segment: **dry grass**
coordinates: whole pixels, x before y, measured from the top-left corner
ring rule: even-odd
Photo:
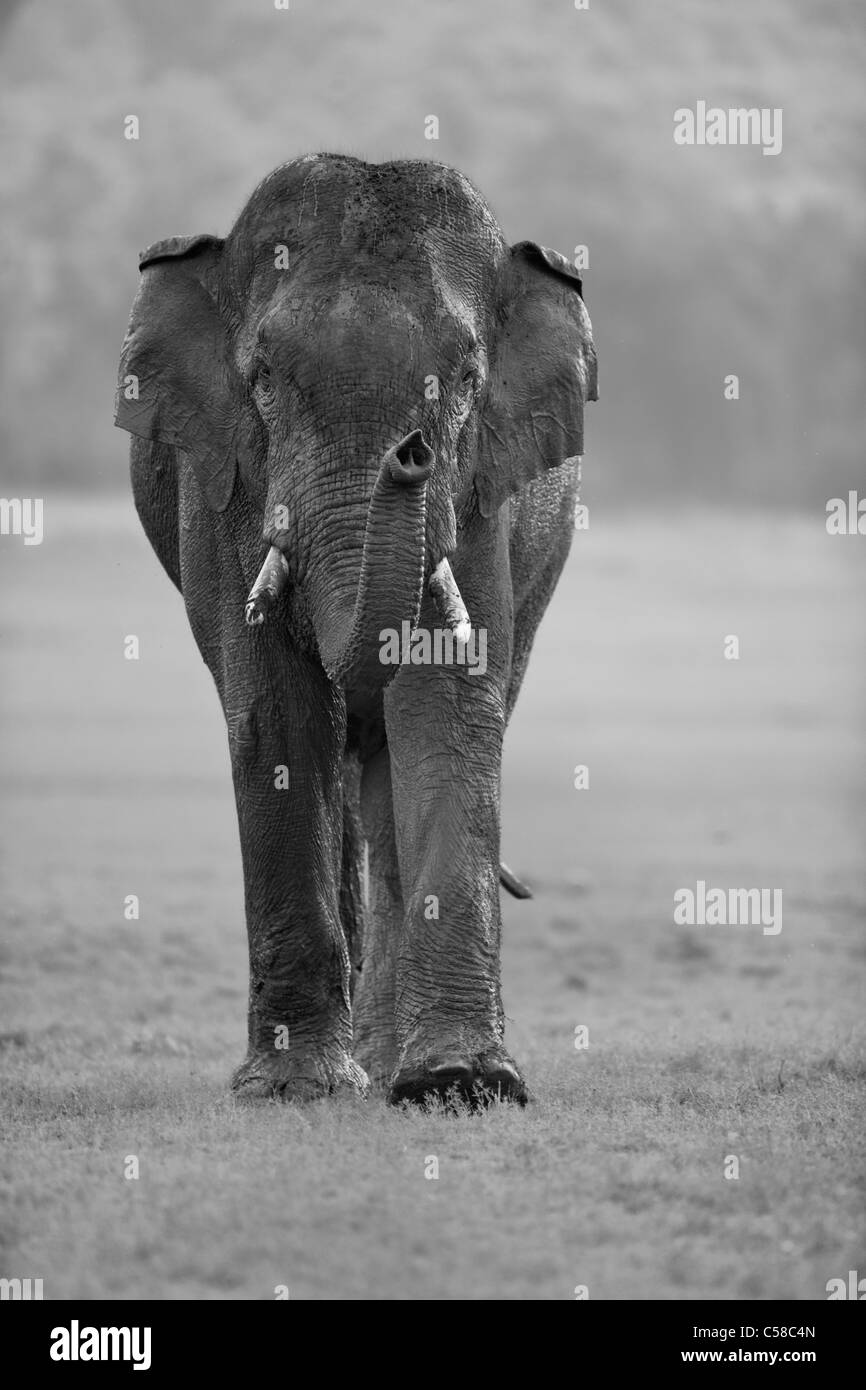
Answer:
[[[126,506],[48,500],[42,550],[3,543],[0,559],[4,661],[0,755],[4,772],[0,1061],[5,1105],[0,1275],[44,1278],[46,1297],[266,1298],[285,1283],[293,1298],[570,1299],[579,1283],[595,1298],[823,1298],[826,1280],[863,1265],[862,801],[862,548],[802,520],[592,517],[544,629],[508,747],[504,847],[509,863],[539,887],[532,904],[507,903],[504,978],[511,1042],[537,1098],[525,1113],[499,1107],[482,1116],[390,1111],[380,1100],[243,1110],[227,1096],[226,1079],[242,1048],[246,986],[239,859],[221,715],[181,611]],[[777,938],[749,928],[674,928],[672,892],[701,878],[722,885],[782,887],[785,925]],[[722,637],[740,635],[741,661],[722,661]],[[591,791],[573,790],[572,767],[590,765]],[[125,634],[140,636],[142,660],[122,660]],[[140,894],[141,921],[124,921],[123,897]],[[577,1024],[589,1027],[588,1052],[572,1045]],[[139,1157],[139,1181],[123,1178],[128,1154]],[[737,1182],[722,1175],[730,1154],[741,1161]],[[439,1179],[424,1178],[428,1157],[439,1158]]]

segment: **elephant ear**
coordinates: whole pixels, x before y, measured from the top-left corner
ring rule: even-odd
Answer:
[[[597,400],[597,366],[590,319],[583,302],[581,280],[572,265],[561,255],[529,241],[513,245],[502,273],[498,333],[489,352],[490,370],[482,410],[475,484],[481,514],[491,516],[509,496],[550,468],[559,466],[564,460],[583,453],[583,414],[585,400]]]
[[[223,243],[218,237],[206,235],[171,238],[151,245],[140,257],[141,279],[121,353],[115,408],[115,423],[132,434],[186,451],[208,503],[219,512],[230,502],[236,474],[239,424],[243,415],[241,378],[231,359],[228,341],[214,298],[207,287],[221,256]]]

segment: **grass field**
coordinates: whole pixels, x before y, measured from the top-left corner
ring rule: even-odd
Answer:
[[[44,1278],[45,1298],[271,1299],[286,1284],[293,1299],[572,1299],[579,1284],[595,1299],[824,1299],[826,1280],[866,1266],[863,1238],[864,986],[864,541],[826,536],[822,519],[596,514],[577,545],[543,630],[509,738],[504,780],[504,857],[537,888],[532,903],[505,902],[504,988],[511,1048],[524,1067],[536,1102],[524,1112],[501,1107],[478,1116],[392,1111],[379,1099],[246,1109],[232,1103],[226,1081],[244,1046],[246,969],[239,853],[221,713],[181,609],[126,504],[48,499],[44,545],[0,539],[2,834],[0,1017],[4,1149],[0,1182],[0,1276]],[[672,893],[701,879],[714,886],[781,887],[784,928],[674,926]],[[574,790],[574,765],[590,767],[590,789]],[[722,659],[726,635],[739,636],[740,660]],[[140,661],[123,659],[126,635],[140,638]],[[126,895],[140,896],[140,920],[124,920]],[[138,1181],[123,1176],[128,1155],[139,1159]],[[574,1049],[577,1026],[589,1028],[589,1048]],[[727,1157],[739,1159],[739,1178],[725,1179]]]

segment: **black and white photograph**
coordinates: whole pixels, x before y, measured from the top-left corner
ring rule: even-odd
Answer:
[[[784,1306],[866,1300],[866,380],[865,10],[849,0],[2,0],[0,25],[0,1299],[25,1368],[105,1362],[159,1376],[206,1366],[192,1349],[168,1355],[173,1305],[288,1302],[256,1316],[257,1338],[297,1331],[296,1301],[537,1302],[618,1305],[573,1313],[574,1336],[622,1340],[625,1358],[667,1327],[663,1369],[692,1362],[810,1362],[830,1376],[832,1311]],[[206,1339],[218,1373],[220,1322]]]

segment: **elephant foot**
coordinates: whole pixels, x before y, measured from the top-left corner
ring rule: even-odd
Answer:
[[[241,1102],[308,1101],[339,1093],[348,1093],[366,1097],[370,1084],[367,1074],[348,1054],[334,1057],[313,1056],[289,1057],[267,1053],[251,1052],[233,1075],[231,1085],[234,1095]]]
[[[478,1110],[496,1101],[511,1101],[524,1107],[529,1099],[529,1093],[516,1064],[499,1044],[474,1054],[458,1048],[440,1051],[421,1060],[405,1060],[393,1076],[388,1099],[395,1104],[403,1102],[424,1103],[436,1098],[446,1101],[455,1100]]]

